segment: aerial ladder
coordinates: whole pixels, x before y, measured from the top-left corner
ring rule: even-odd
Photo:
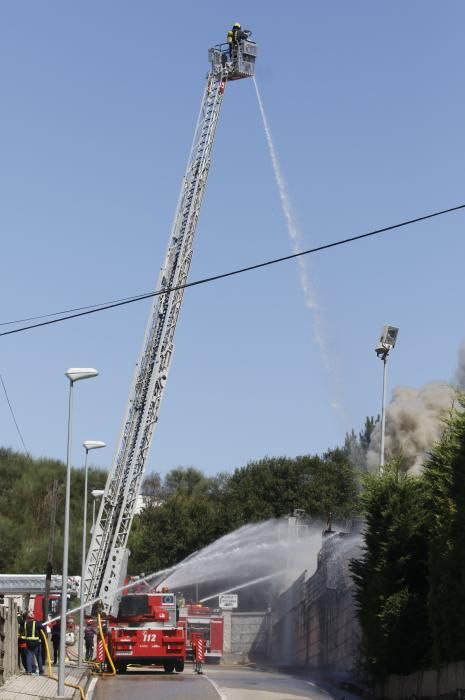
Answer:
[[[193,253],[193,242],[210,166],[211,154],[226,84],[231,81],[253,77],[258,46],[250,38],[250,31],[240,31],[233,45],[219,44],[208,50],[210,66],[187,167],[183,180],[165,259],[160,272],[156,289],[159,293],[154,299],[139,360],[135,369],[119,441],[111,470],[108,477],[97,520],[94,526],[85,569],[85,601],[99,600],[104,613],[117,618],[128,557],[127,542],[135,510],[136,502],[159,414],[174,348],[174,336]]]

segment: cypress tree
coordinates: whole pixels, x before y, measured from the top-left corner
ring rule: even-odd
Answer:
[[[397,462],[387,466],[382,476],[372,475],[366,476],[361,500],[366,519],[364,553],[360,559],[352,562],[351,567],[355,584],[358,616],[362,632],[362,657],[365,668],[372,679],[381,679],[390,673],[407,673],[421,668],[429,662],[430,639],[427,603],[428,582],[427,559],[428,514],[425,508],[426,492],[422,478],[406,475]]]
[[[460,617],[465,607],[465,412],[465,399],[463,395],[458,397],[458,405],[446,420],[443,434],[424,466],[424,477],[428,490],[428,508],[430,515],[430,547],[429,558],[430,580],[429,605],[432,633],[433,662],[437,665],[453,661],[465,659],[465,627]]]

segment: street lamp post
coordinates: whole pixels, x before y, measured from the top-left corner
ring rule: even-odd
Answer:
[[[58,674],[58,684],[57,697],[64,697],[65,665],[66,626],[67,610],[67,590],[68,568],[69,528],[70,488],[71,462],[72,422],[72,404],[74,383],[80,380],[92,378],[98,375],[98,370],[91,368],[71,368],[64,374],[68,377],[70,384],[69,391],[68,414],[67,447],[67,465],[66,480],[65,501],[63,559],[62,578],[61,606],[59,663]]]
[[[83,662],[84,621],[84,604],[85,588],[84,584],[87,547],[87,501],[88,479],[88,471],[87,466],[89,450],[99,449],[106,446],[106,442],[96,441],[86,441],[82,444],[85,449],[85,460],[84,471],[85,475],[84,482],[84,496],[83,519],[82,547],[81,568],[80,599],[79,635],[78,658],[78,666],[81,667]]]
[[[383,327],[379,342],[375,349],[376,354],[383,362],[383,374],[382,397],[381,428],[380,455],[380,473],[382,473],[384,468],[385,434],[385,414],[386,392],[387,366],[387,360],[389,353],[394,347],[396,342],[399,329],[392,326],[387,325]]]

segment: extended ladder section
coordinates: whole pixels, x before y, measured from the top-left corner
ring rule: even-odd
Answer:
[[[126,573],[128,551],[126,547],[145,466],[157,421],[174,347],[174,334],[192,257],[193,241],[209,171],[211,154],[226,81],[253,76],[257,45],[246,38],[236,46],[233,54],[221,45],[209,50],[211,67],[207,80],[186,173],[184,177],[165,259],[158,280],[157,289],[161,292],[154,299],[140,358],[135,371],[119,443],[105,489],[86,561],[85,588],[85,601],[100,599],[106,613],[116,617],[121,596],[120,590]]]

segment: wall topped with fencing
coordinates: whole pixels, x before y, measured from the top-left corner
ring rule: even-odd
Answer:
[[[265,626],[271,636],[268,646],[270,659],[278,665],[303,666],[316,669],[329,668],[342,673],[350,673],[357,666],[360,637],[360,631],[355,612],[354,587],[349,567],[350,560],[357,557],[360,552],[360,536],[343,533],[325,538],[318,559],[318,567],[314,575],[307,579],[303,573],[279,598],[270,615],[271,620]]]

